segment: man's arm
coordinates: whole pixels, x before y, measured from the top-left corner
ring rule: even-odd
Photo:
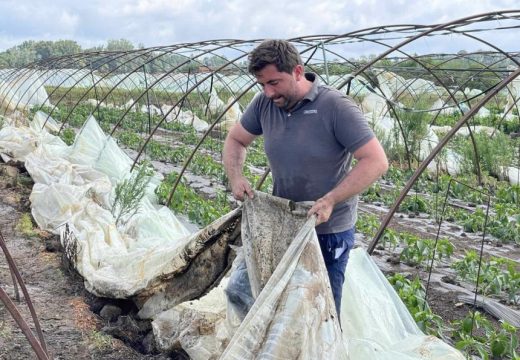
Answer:
[[[349,198],[362,192],[380,177],[388,168],[388,162],[384,151],[377,138],[373,138],[353,153],[354,157],[357,161],[357,163],[343,180],[332,190],[316,201],[308,213],[309,217],[314,214],[317,216],[317,225],[326,222],[329,218],[335,205]]]
[[[253,191],[247,179],[244,177],[242,172],[246,155],[246,149],[256,137],[256,136],[250,133],[239,123],[237,123],[230,130],[226,138],[223,149],[223,161],[225,170],[228,177],[233,195],[238,200],[243,201],[245,192],[251,199],[253,196]]]

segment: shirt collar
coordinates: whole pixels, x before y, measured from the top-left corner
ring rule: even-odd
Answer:
[[[307,92],[303,98],[303,100],[314,101],[318,94],[318,88],[319,82],[318,78],[315,73],[307,72],[306,74],[305,72],[305,77],[307,80],[312,82],[312,86],[308,92]]]

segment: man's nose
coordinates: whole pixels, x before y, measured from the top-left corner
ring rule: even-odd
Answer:
[[[264,93],[268,98],[272,98],[273,97],[275,93],[273,88],[269,85],[265,85],[263,91],[264,89]]]

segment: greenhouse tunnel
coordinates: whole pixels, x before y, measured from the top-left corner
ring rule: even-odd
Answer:
[[[379,222],[365,235],[369,240],[368,250],[370,254],[393,232],[386,227],[398,220],[396,213],[406,211],[412,214],[429,211],[439,226],[452,216],[449,207],[458,188],[472,189],[464,201],[485,207],[485,222],[478,229],[483,232],[482,245],[487,232],[505,242],[520,244],[520,118],[520,53],[517,49],[499,48],[496,39],[518,33],[520,26],[520,10],[512,10],[477,15],[438,25],[397,25],[374,27],[337,35],[316,35],[290,39],[300,52],[307,71],[315,72],[321,81],[351,97],[358,103],[384,148],[393,168],[359,198],[376,207],[387,207]],[[105,133],[111,135],[132,161],[131,169],[147,160],[165,176],[156,191],[159,201],[201,228],[237,206],[228,189],[221,156],[223,142],[230,127],[237,122],[249,102],[261,89],[247,69],[247,54],[263,40],[235,40],[229,39],[178,44],[120,52],[92,52],[43,60],[18,69],[0,69],[0,118],[40,115],[59,124],[58,135],[70,146],[90,115],[95,118]],[[270,192],[272,183],[261,139],[257,139],[248,152],[244,174],[259,189]],[[509,206],[504,218],[518,216],[517,220],[493,227],[505,205]],[[511,195],[505,200],[497,196],[499,192]],[[434,248],[440,238],[437,232]],[[432,196],[423,195],[432,189]]]

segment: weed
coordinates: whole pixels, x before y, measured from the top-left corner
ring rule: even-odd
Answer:
[[[152,170],[151,165],[147,162],[143,162],[131,175],[129,179],[125,179],[116,185],[115,190],[115,197],[111,209],[111,211],[116,220],[116,224],[124,217],[127,219],[135,214],[139,209],[141,201],[145,195],[145,191],[151,179]]]
[[[36,236],[39,232],[35,231],[34,227],[30,213],[23,213],[19,219],[15,229],[23,235],[29,237]]]
[[[112,337],[108,335],[101,332],[97,331],[94,330],[88,334],[88,340],[90,344],[96,350],[101,352],[109,350],[113,348],[113,341]]]

